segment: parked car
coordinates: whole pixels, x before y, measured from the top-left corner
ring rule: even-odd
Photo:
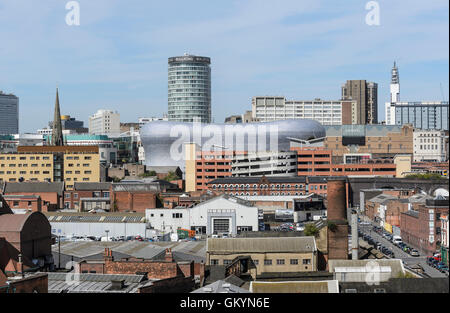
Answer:
[[[442,273],[447,273],[448,276],[448,273],[449,269],[447,265],[445,265],[438,268],[438,270]]]
[[[411,249],[410,254],[410,255],[415,257],[419,257],[420,255],[418,251],[418,250],[415,249]]]

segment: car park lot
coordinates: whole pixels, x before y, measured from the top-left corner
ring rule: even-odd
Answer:
[[[380,227],[373,224],[369,225],[362,225],[360,222],[359,227],[359,233],[361,238],[376,248],[389,257],[394,258],[402,259],[405,266],[412,267],[418,267],[417,264],[423,269],[423,272],[431,277],[448,277],[448,268],[437,260],[433,259],[435,261],[428,260],[426,255],[422,255],[420,252],[409,246],[403,243],[396,245],[392,242],[393,236],[383,231]],[[392,251],[393,255],[388,253],[384,253],[387,251]]]

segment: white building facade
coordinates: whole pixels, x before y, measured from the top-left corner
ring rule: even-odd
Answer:
[[[310,119],[315,120],[324,125],[343,125],[343,102],[351,102],[356,107],[356,101],[341,100],[337,101],[330,101],[318,99],[305,101],[296,101],[298,100],[288,101],[283,97],[262,96],[264,97],[252,97],[252,118],[262,122],[289,119]]]
[[[446,148],[446,141],[445,139],[446,135],[444,131],[436,130],[426,130],[414,129],[413,140],[414,162],[427,161],[441,162],[445,162],[448,158],[447,154],[448,152]]]
[[[204,234],[208,235],[217,234],[225,234],[233,236],[243,231],[258,231],[260,219],[258,208],[243,200],[227,195],[222,195],[199,204],[192,208],[158,209],[146,209],[146,218],[151,228],[162,231],[176,233],[178,228],[193,230],[198,234]]]
[[[118,136],[120,133],[120,113],[109,110],[98,110],[95,114],[89,117],[89,134],[94,135],[99,135]]]

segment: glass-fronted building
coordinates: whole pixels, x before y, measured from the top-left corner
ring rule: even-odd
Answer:
[[[416,128],[427,130],[449,130],[448,124],[449,114],[449,102],[444,101],[440,102],[397,102],[390,105],[394,108],[395,115],[394,119],[396,125],[400,126],[408,123],[411,124]]]
[[[0,135],[15,134],[19,134],[19,98],[12,94],[5,94],[0,90]]]
[[[186,55],[179,57],[172,57],[168,59],[169,68],[168,69],[168,117],[169,121],[186,122],[190,122],[197,121],[203,123],[211,123],[211,79],[210,58],[184,54]]]

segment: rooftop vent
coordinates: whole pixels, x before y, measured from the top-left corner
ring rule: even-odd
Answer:
[[[110,290],[120,290],[124,288],[125,286],[125,280],[113,280],[112,282],[111,280],[111,285]]]

